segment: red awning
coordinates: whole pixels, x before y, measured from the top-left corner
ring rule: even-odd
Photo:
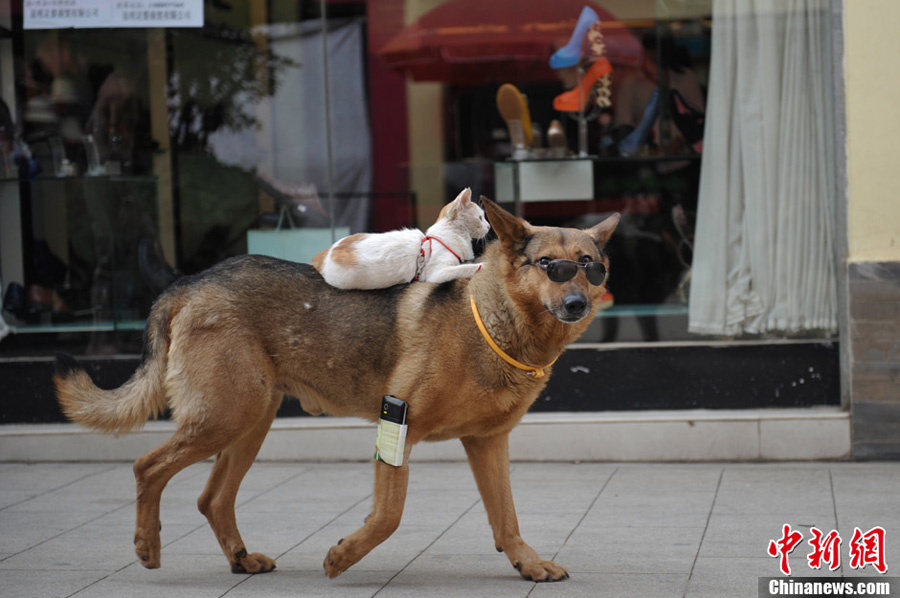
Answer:
[[[524,2],[520,0],[451,0],[427,13],[398,33],[378,53],[389,68],[400,70],[417,81],[438,81],[454,83],[478,83],[552,80],[556,78],[548,63],[553,52],[568,41],[582,8],[587,4],[600,15],[607,56],[613,64],[635,66],[640,64],[643,50],[640,42],[627,27],[601,6],[582,0],[543,0],[536,2]]]

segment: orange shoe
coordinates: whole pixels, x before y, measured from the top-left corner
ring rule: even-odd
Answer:
[[[612,72],[612,65],[606,57],[600,57],[592,63],[585,74],[581,86],[565,92],[557,96],[554,100],[553,105],[556,110],[562,112],[579,112],[580,108],[580,103],[586,108],[589,95],[595,83],[602,77]]]
[[[517,146],[517,132],[513,131],[520,125],[510,124],[516,121],[520,122],[523,136],[522,141],[524,147],[530,147],[533,139],[532,123],[528,106],[526,99],[514,85],[508,83],[502,85],[497,92],[496,99],[498,110],[509,128],[513,144]]]

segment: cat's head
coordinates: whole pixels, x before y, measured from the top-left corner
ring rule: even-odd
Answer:
[[[470,188],[466,188],[451,202],[442,208],[438,219],[445,218],[466,230],[472,239],[481,239],[488,233],[490,227],[483,209],[472,200],[472,193]]]

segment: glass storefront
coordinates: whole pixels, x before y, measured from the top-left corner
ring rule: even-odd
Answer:
[[[765,10],[726,0],[555,1],[404,0],[305,2],[221,0],[176,3],[202,26],[157,26],[156,21],[178,15],[157,14],[153,2],[107,2],[126,19],[114,27],[84,26],[76,0],[0,0],[0,230],[3,315],[11,333],[0,342],[0,356],[49,355],[62,348],[79,355],[139,354],[144,319],[154,298],[177,276],[198,272],[229,256],[257,251],[304,261],[337,238],[355,232],[430,226],[442,206],[467,186],[537,224],[587,227],[618,211],[623,219],[608,248],[612,264],[608,304],[582,339],[584,343],[834,338],[837,327],[829,2],[774,3]]]

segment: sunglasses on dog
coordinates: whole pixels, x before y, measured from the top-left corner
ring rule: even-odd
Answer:
[[[549,279],[554,282],[559,283],[564,283],[574,278],[577,274],[579,268],[583,268],[589,283],[595,286],[599,286],[603,284],[607,273],[606,268],[602,263],[590,261],[582,263],[564,259],[556,259],[542,258],[536,263],[532,263],[546,272]]]

